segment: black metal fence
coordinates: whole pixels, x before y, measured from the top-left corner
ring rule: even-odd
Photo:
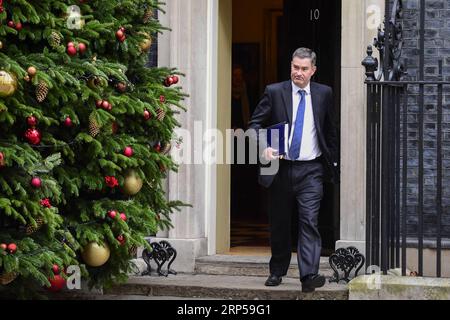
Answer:
[[[375,82],[367,81],[367,100],[368,111],[367,124],[367,196],[366,257],[367,266],[378,265],[384,273],[389,269],[402,268],[402,273],[406,276],[407,258],[407,248],[417,248],[418,258],[418,274],[423,275],[424,247],[436,249],[436,276],[441,278],[442,272],[441,254],[443,239],[444,231],[442,223],[443,213],[443,176],[444,170],[442,158],[443,124],[443,92],[444,86],[450,87],[450,82],[438,81],[391,81]],[[433,148],[435,155],[429,163],[428,169],[436,171],[434,213],[435,217],[431,219],[432,226],[425,229],[425,216],[434,214],[426,209],[433,208],[428,203],[425,208],[424,196],[425,178],[425,149],[429,155]],[[437,92],[436,118],[435,127],[429,130],[435,131],[436,142],[426,147],[424,137],[425,124],[424,95],[425,91],[433,91]],[[410,147],[408,141],[410,133],[408,129],[414,124],[408,113],[408,102],[410,97],[418,98],[419,108],[417,115],[418,137],[417,153],[418,165],[413,170],[409,167],[410,157]],[[416,196],[416,223],[412,225],[408,223],[412,215],[408,211],[409,206]],[[411,180],[416,180],[418,188],[411,191],[410,184]],[[417,86],[419,92],[415,94]]]
[[[368,47],[368,56],[362,63],[366,67],[367,103],[367,207],[366,232],[366,267],[378,265],[385,274],[391,269],[401,268],[403,276],[407,275],[407,267],[415,267],[419,276],[424,275],[424,249],[432,249],[433,261],[426,261],[435,267],[435,277],[441,277],[443,273],[442,256],[444,247],[449,245],[450,226],[446,224],[449,212],[444,212],[450,205],[448,196],[444,197],[443,181],[448,169],[443,160],[443,143],[448,125],[443,120],[443,110],[446,100],[445,92],[450,92],[450,82],[442,80],[442,61],[438,62],[439,75],[437,80],[423,81],[424,31],[423,20],[421,24],[420,41],[421,51],[419,76],[417,81],[403,81],[404,68],[400,59],[402,48],[402,27],[400,22],[402,10],[402,1],[395,0],[392,7],[386,1],[385,31],[380,30],[375,45],[380,52],[381,68],[379,75],[374,74],[378,67],[378,60],[372,57],[372,48]],[[420,9],[422,18],[425,12],[424,7]]]

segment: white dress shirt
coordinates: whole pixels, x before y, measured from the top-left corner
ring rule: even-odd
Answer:
[[[308,161],[313,160],[317,158],[322,155],[319,145],[318,140],[317,133],[314,121],[314,117],[313,112],[311,95],[310,84],[308,84],[306,88],[302,89],[307,93],[305,94],[306,102],[306,106],[304,120],[303,133],[301,146],[300,151],[300,155],[298,159],[290,159],[288,160],[304,161]],[[301,89],[292,82],[293,115],[293,120],[289,140],[289,148],[292,142],[296,120],[301,96],[299,92]]]

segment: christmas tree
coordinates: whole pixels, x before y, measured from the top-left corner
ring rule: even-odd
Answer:
[[[144,238],[170,226],[170,213],[182,206],[181,202],[169,202],[164,194],[163,183],[168,171],[177,169],[168,153],[177,123],[174,116],[183,108],[180,104],[185,96],[177,84],[180,75],[174,68],[157,68],[148,65],[151,45],[157,34],[164,30],[156,18],[161,5],[155,0],[34,0],[0,0],[0,294],[12,297],[26,297],[47,288],[54,292],[63,287],[68,274],[64,272],[67,267],[77,265],[90,286],[105,287],[125,280],[132,269],[130,262],[138,246],[148,246]]]

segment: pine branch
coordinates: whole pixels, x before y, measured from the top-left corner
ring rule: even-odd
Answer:
[[[34,176],[38,174],[43,174],[48,173],[53,170],[56,166],[59,166],[62,162],[61,155],[59,152],[48,157],[42,162],[29,167],[29,168],[26,169],[30,176]]]

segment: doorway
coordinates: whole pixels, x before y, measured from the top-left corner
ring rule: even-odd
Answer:
[[[233,80],[232,127],[246,129],[246,122],[253,112],[263,92],[266,85],[290,79],[290,62],[292,54],[297,47],[308,47],[313,49],[318,57],[318,71],[312,80],[333,87],[337,115],[340,115],[341,43],[341,0],[248,0],[244,1],[233,0],[233,27],[232,74]],[[255,251],[270,247],[267,205],[268,192],[257,184],[258,166],[248,164],[242,165],[234,164],[231,169],[231,236],[231,251],[242,249],[247,252],[249,247],[260,248]],[[334,251],[335,243],[339,238],[340,221],[339,204],[339,186],[325,184],[323,201],[319,218],[319,230],[322,236],[323,255],[327,256]],[[294,223],[292,232],[295,236],[297,227]],[[339,125],[341,119],[337,119]]]

